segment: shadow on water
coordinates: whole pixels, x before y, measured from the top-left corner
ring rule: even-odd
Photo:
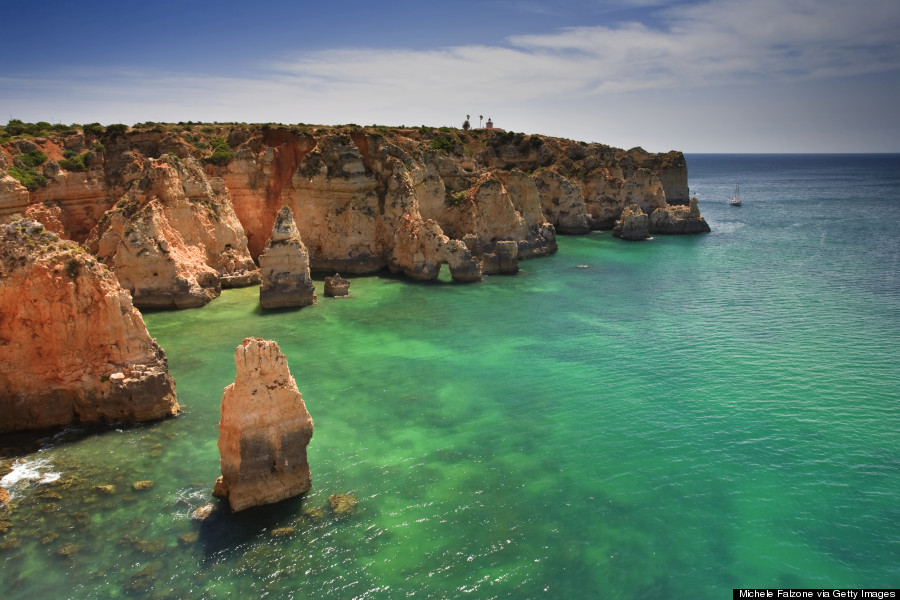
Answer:
[[[204,520],[200,523],[199,542],[204,550],[204,563],[216,560],[230,553],[239,551],[258,539],[263,535],[277,536],[280,530],[284,533],[292,533],[297,524],[297,517],[302,514],[306,497],[302,495],[273,504],[251,508],[234,513],[226,500],[217,500],[215,510]]]

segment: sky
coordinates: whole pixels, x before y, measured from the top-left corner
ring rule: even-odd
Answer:
[[[0,123],[11,118],[56,123],[218,122],[460,126],[468,114],[474,127],[490,116],[497,128],[663,152],[900,152],[900,0],[887,0],[499,0],[308,1],[304,0],[158,0],[151,2],[45,0],[3,3],[4,60],[0,70]]]

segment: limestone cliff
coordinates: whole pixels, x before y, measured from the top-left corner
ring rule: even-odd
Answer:
[[[145,124],[140,127],[92,127],[75,134],[16,140],[0,146],[0,222],[17,212],[42,219],[46,227],[67,238],[85,243],[112,269],[140,307],[199,307],[228,285],[249,285],[259,282],[254,263],[263,254],[279,208],[289,206],[308,252],[311,271],[370,273],[386,268],[415,279],[435,279],[445,263],[456,281],[478,281],[484,273],[515,271],[518,261],[556,252],[556,232],[577,234],[612,227],[632,203],[651,219],[650,231],[690,233],[704,231],[705,223],[689,209],[675,209],[688,203],[687,166],[682,153],[653,154],[638,148],[627,150],[545,136],[486,130],[464,131],[446,128],[326,127],[226,124]],[[518,246],[513,257],[508,241]]]
[[[0,432],[58,427],[76,423],[153,420],[176,414],[175,383],[169,375],[165,354],[148,333],[141,316],[109,270],[81,248],[46,231],[41,223],[19,218],[0,227]]]
[[[168,155],[160,159],[145,159],[140,177],[123,198],[99,222],[88,242],[98,257],[109,265],[125,288],[131,291],[136,305],[143,307],[176,307],[181,308],[201,306],[219,294],[222,287],[249,285],[260,281],[256,267],[249,254],[243,229],[232,208],[222,178],[206,176],[194,158],[181,160]]]
[[[263,308],[272,308],[296,306],[300,307],[314,304],[317,300],[314,285],[310,277],[309,258],[307,250],[300,237],[290,208],[284,206],[278,213],[265,253],[259,257],[261,275],[260,302]]]
[[[218,446],[220,452],[222,476],[217,480],[214,493],[227,499],[233,511],[276,502],[307,492],[312,484],[306,450],[313,433],[313,422],[288,367],[287,361],[276,342],[247,337],[235,352],[236,375],[234,383],[226,387],[222,399]]]

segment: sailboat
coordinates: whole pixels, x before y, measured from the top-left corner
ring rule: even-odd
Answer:
[[[736,183],[735,191],[732,198],[729,205],[741,207],[741,201],[739,187]]]

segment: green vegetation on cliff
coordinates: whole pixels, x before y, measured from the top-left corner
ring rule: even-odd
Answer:
[[[8,174],[18,180],[23,186],[32,191],[33,191],[48,184],[46,177],[37,169],[48,160],[48,156],[39,149],[35,149],[18,155],[14,160],[14,165],[7,170]]]

